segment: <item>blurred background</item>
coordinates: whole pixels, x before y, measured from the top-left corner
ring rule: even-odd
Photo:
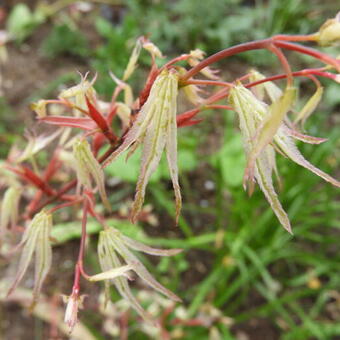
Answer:
[[[294,233],[293,237],[282,229],[259,189],[249,198],[242,188],[242,179],[245,162],[237,119],[232,112],[213,111],[202,114],[204,121],[197,126],[179,129],[179,168],[184,205],[178,228],[174,228],[173,194],[164,162],[157,171],[147,189],[145,219],[136,227],[121,219],[112,221],[116,227],[134,238],[155,246],[183,248],[184,252],[174,257],[158,260],[145,256],[143,261],[157,279],[183,299],[183,304],[173,305],[138,282],[133,283],[133,289],[145,308],[161,321],[164,329],[161,334],[141,320],[112,289],[112,304],[105,311],[102,307],[102,285],[84,283],[85,307],[80,313],[80,329],[71,336],[76,339],[138,339],[285,340],[340,339],[340,309],[339,194],[334,188],[306,170],[278,156],[279,171],[282,178],[280,199],[291,220]],[[256,1],[226,0],[116,0],[76,1],[71,0],[31,1],[0,0],[0,45],[10,37],[4,47],[0,47],[0,157],[4,160],[13,142],[24,145],[23,131],[33,129],[34,115],[28,106],[31,102],[41,99],[55,98],[61,89],[79,83],[79,72],[99,73],[95,86],[101,99],[109,100],[115,85],[108,74],[109,70],[121,77],[135,42],[140,35],[147,35],[168,58],[199,48],[210,54],[232,45],[281,33],[307,34],[316,31],[327,18],[334,17],[339,8],[334,0],[260,0]],[[70,294],[80,231],[79,223],[70,222],[72,212],[57,217],[54,235],[60,243],[54,249],[53,268],[44,285],[45,296],[32,315],[23,307],[32,286],[32,276],[28,275],[15,299],[8,301],[0,293],[0,339],[67,339],[68,335],[58,315],[65,309],[60,294]],[[309,134],[330,139],[320,146],[298,145],[306,159],[339,179],[340,109],[339,85],[322,79],[326,88],[324,99],[305,126]],[[123,217],[133,197],[139,166],[138,155],[129,160],[128,167],[122,158],[106,170],[113,209]],[[269,53],[258,51],[243,54],[218,64],[224,79],[230,80],[255,67],[267,75],[280,73],[279,65]],[[88,229],[93,235],[89,241],[86,263],[89,272],[98,272],[96,245],[99,226],[91,222]],[[133,77],[133,87],[137,91],[143,86],[150,62],[146,54],[141,54],[140,68]],[[295,70],[316,64],[312,59],[287,53]],[[313,93],[313,83],[299,78],[300,94],[304,100]],[[17,266],[0,257],[1,278]],[[340,50],[327,47],[326,52],[338,55]],[[40,162],[47,162],[49,156],[42,151]]]

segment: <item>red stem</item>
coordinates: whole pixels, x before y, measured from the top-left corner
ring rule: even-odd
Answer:
[[[234,85],[231,83],[221,81],[207,80],[203,80],[199,79],[199,80],[194,79],[190,79],[182,83],[184,85],[182,86],[191,85],[205,85],[220,86],[231,87]]]
[[[274,45],[273,45],[268,48],[268,49],[276,55],[280,62],[286,74],[287,78],[287,87],[290,86],[292,86],[293,82],[293,77],[291,68],[288,61],[282,51]]]
[[[290,50],[309,55],[325,63],[334,66],[339,72],[340,68],[340,61],[337,60],[329,56],[314,49],[310,48],[297,44],[292,43],[285,41],[278,40],[279,36],[275,36],[271,38],[240,44],[223,50],[214,54],[207,58],[203,60],[198,64],[194,67],[189,70],[182,78],[181,76],[181,81],[185,81],[197,74],[201,70],[209,65],[218,61],[225,58],[247,51],[268,48],[272,44],[280,48],[284,48]],[[287,37],[283,39],[288,40]]]
[[[274,44],[278,47],[287,49],[302,53],[308,55],[309,55],[327,64],[334,66],[337,70],[339,73],[340,69],[340,61],[337,60],[329,56],[314,49],[306,47],[301,45],[288,42],[284,41],[274,41]]]
[[[171,60],[164,65],[161,69],[162,71],[164,68],[168,68],[174,64],[181,61],[188,60],[186,59],[190,58],[190,54],[183,54]]]
[[[234,55],[240,53],[247,51],[267,48],[273,41],[270,39],[265,39],[261,40],[255,41],[241,44],[225,49],[214,54],[203,60],[198,64],[192,68],[188,71],[186,73],[182,78],[181,76],[181,81],[185,81],[189,79],[195,75],[203,69],[211,64],[216,62],[220,60]]]
[[[32,211],[30,213],[31,216],[46,206],[52,203],[56,200],[63,196],[65,193],[75,187],[77,183],[77,181],[78,180],[74,179],[63,187],[52,197],[39,205]]]
[[[86,233],[87,218],[88,208],[88,201],[86,197],[84,197],[83,206],[82,226],[82,230],[78,258],[77,263],[75,269],[75,277],[74,279],[73,290],[78,292],[79,294],[80,286],[80,276],[82,275],[86,277],[85,278],[89,277],[84,273],[83,266],[83,261],[85,249]]]
[[[286,35],[280,34],[272,37],[273,40],[288,41],[315,41],[316,39],[316,34],[302,35]]]
[[[69,202],[63,203],[54,207],[49,210],[50,215],[51,214],[60,209],[71,206],[75,205],[83,201],[83,198],[80,198],[80,199]]]
[[[303,70],[294,72],[291,74],[295,77],[304,77],[302,76],[308,77],[311,75],[315,75],[320,76],[334,80],[335,80],[336,76],[335,74],[327,72],[320,71],[319,69],[305,69]],[[247,89],[248,88],[264,83],[264,82],[273,81],[286,78],[287,74],[279,74],[281,75],[277,75],[269,77],[264,79],[249,83],[244,85]]]

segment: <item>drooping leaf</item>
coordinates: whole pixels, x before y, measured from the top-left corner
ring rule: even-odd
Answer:
[[[181,252],[183,250],[181,249],[159,249],[153,248],[142,243],[132,239],[123,235],[119,236],[121,237],[126,245],[134,250],[143,252],[151,255],[162,256],[172,256],[177,254]]]
[[[277,131],[282,124],[287,113],[290,110],[295,99],[296,89],[292,87],[288,87],[278,101],[275,102],[271,105],[269,113],[264,119],[260,126],[259,126],[255,136],[254,137],[254,142],[248,156],[244,180],[247,181],[249,180],[252,181],[254,174],[254,168],[256,160],[260,154],[269,143],[271,143]]]
[[[244,147],[247,155],[253,150],[254,146],[253,147],[254,140],[253,136],[261,122],[268,115],[267,107],[263,102],[259,100],[248,90],[243,87],[238,85],[233,88],[230,92],[229,101],[239,115],[240,127],[243,137]],[[279,201],[273,185],[272,176],[273,171],[277,172],[273,148],[268,144],[255,160],[254,176],[265,196],[267,200],[270,204],[275,214],[284,228],[289,232],[291,232],[291,228],[289,220]]]
[[[317,168],[305,159],[296,146],[292,138],[286,135],[281,128],[275,138],[275,142],[284,154],[296,163],[306,168],[317,175],[322,178],[326,181],[337,187],[340,187],[340,182],[332,177],[321,170]]]
[[[135,255],[130,252],[124,243],[121,239],[117,234],[111,234],[111,239],[115,247],[115,248],[124,259],[127,263],[131,265],[138,276],[140,277],[148,284],[153,288],[166,296],[171,299],[175,301],[181,301],[181,299],[154,279],[146,268]]]
[[[50,235],[52,223],[52,218],[50,214],[44,223],[46,224],[41,227],[37,237],[37,242],[35,254],[36,259],[35,260],[35,277],[33,295],[35,301],[37,300],[43,283],[51,267],[52,261],[52,248],[50,242]]]
[[[110,233],[111,235],[112,231],[110,230],[108,231],[103,231],[100,233],[98,245],[98,252],[99,260],[101,268],[104,272],[113,269],[122,267],[122,264],[117,255],[116,250],[114,245],[111,241]],[[128,301],[133,309],[146,320],[150,320],[150,317],[146,311],[142,307],[132,293],[130,288],[128,282],[127,278],[123,276],[119,276],[111,280],[112,281],[120,294],[120,295]],[[106,281],[106,300],[108,300],[108,281]]]
[[[91,188],[91,176],[98,187],[101,198],[105,206],[109,211],[111,208],[106,194],[103,170],[97,160],[94,156],[91,150],[89,143],[84,139],[79,139],[74,142],[73,148],[73,153],[75,158],[77,162],[77,171],[78,179],[85,187]]]
[[[34,251],[36,253],[35,274],[35,278],[33,296],[33,302],[37,300],[43,282],[51,266],[52,255],[49,237],[52,224],[52,217],[44,211],[42,211],[35,215],[25,231],[19,246],[23,246],[17,274],[12,285],[8,292],[8,296],[12,293],[20,282],[25,274],[33,256]]]
[[[125,137],[124,141],[110,157],[104,162],[103,167],[105,167],[113,161],[116,157],[129,148],[128,158],[133,153],[140,144],[143,144],[140,172],[136,188],[136,193],[131,215],[131,221],[136,221],[144,201],[145,190],[151,176],[156,169],[160,161],[164,147],[166,150],[170,172],[174,188],[176,201],[176,221],[178,218],[181,207],[181,200],[178,180],[177,157],[177,136],[176,113],[178,89],[178,75],[172,71],[164,70],[156,79],[152,86],[149,97],[139,112],[135,121]]]
[[[33,136],[29,136],[27,145],[25,149],[21,154],[16,160],[17,163],[20,163],[30,158],[46,147],[49,144],[57,137],[61,134],[62,130],[58,130],[56,131],[50,135],[41,135],[37,137]]]
[[[15,226],[18,216],[20,196],[21,196],[22,190],[19,186],[10,186],[3,195],[3,199],[1,204],[0,217],[0,236],[5,232],[9,225]]]
[[[322,86],[318,86],[316,91],[313,95],[307,102],[298,114],[294,122],[294,124],[301,122],[302,126],[303,126],[310,115],[314,112],[320,101],[322,97],[323,93],[323,88]]]
[[[283,124],[281,128],[284,129],[287,134],[292,137],[298,140],[302,141],[306,143],[313,144],[320,144],[327,141],[328,140],[327,138],[323,138],[311,136],[303,134],[296,130],[288,127],[284,125]]]
[[[113,279],[119,276],[123,276],[127,274],[125,273],[133,269],[134,268],[130,265],[126,265],[120,267],[111,269],[95,275],[89,277],[89,280],[93,282],[96,281],[100,281],[109,279]]]
[[[292,233],[291,227],[289,219],[280,202],[275,191],[272,180],[272,171],[270,161],[264,152],[256,159],[255,174],[256,180],[271,206],[275,214],[284,228],[290,233]]]
[[[132,75],[137,66],[137,61],[139,57],[142,47],[142,42],[141,38],[139,38],[136,43],[129,60],[122,79],[125,81]]]

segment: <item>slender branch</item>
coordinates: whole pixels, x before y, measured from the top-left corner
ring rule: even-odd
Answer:
[[[293,77],[309,77],[310,75],[314,75],[323,77],[328,78],[334,80],[336,80],[336,75],[332,73],[320,71],[320,69],[303,69],[305,70],[297,71],[292,73]],[[288,76],[285,74],[281,74],[277,75],[266,78],[243,85],[247,88],[250,88],[257,85],[270,81],[273,81],[286,78]]]
[[[205,59],[198,64],[192,68],[182,77],[180,81],[184,82],[195,75],[201,70],[209,65],[218,61],[225,58],[247,51],[260,49],[264,49],[273,44],[277,47],[295,51],[301,53],[309,55],[325,63],[334,66],[340,72],[340,61],[337,60],[325,54],[314,49],[310,48],[297,44],[292,43],[285,41],[278,40],[279,35],[272,38],[270,38],[241,44],[228,48],[216,53]],[[289,39],[283,38],[287,41]]]
[[[264,39],[262,40],[254,41],[241,44],[225,49],[210,56],[202,61],[198,64],[192,68],[182,77],[181,76],[181,81],[185,81],[194,76],[204,68],[222,59],[247,51],[254,50],[263,49],[267,48],[269,44],[273,41],[270,39]]]
[[[190,57],[190,54],[183,54],[171,60],[164,65],[161,69],[162,71],[164,68],[168,68],[178,62],[186,60]]]
[[[232,83],[219,81],[209,80],[194,79],[190,79],[181,83],[182,86],[191,85],[208,85],[217,86],[232,87],[233,85]]]
[[[288,41],[316,41],[317,37],[317,34],[313,33],[314,34],[302,35],[285,35],[281,34],[273,36],[272,38],[273,40]]]
[[[334,66],[339,73],[340,71],[340,60],[335,59],[317,50],[297,44],[292,43],[284,41],[274,41],[274,44],[278,47],[287,49],[302,53],[308,55],[309,55],[327,64]]]
[[[50,215],[51,214],[60,209],[71,206],[75,205],[83,201],[83,198],[79,198],[79,199],[69,202],[63,203],[54,207],[49,210]]]
[[[85,249],[86,235],[87,237],[86,228],[87,224],[88,204],[88,200],[86,196],[84,196],[83,207],[82,224],[82,228],[80,244],[79,252],[78,254],[78,258],[75,270],[75,275],[73,289],[79,292],[80,288],[80,275],[84,276],[87,280],[88,276],[85,272],[83,266],[83,261]]]
[[[228,105],[206,105],[205,107],[208,109],[221,109],[230,110],[234,111],[234,108],[232,106]]]
[[[29,212],[30,217],[31,216],[35,214],[37,212],[41,210],[41,209],[57,200],[61,197],[67,192],[76,186],[77,182],[76,178],[61,188],[55,195],[39,205],[33,210]]]
[[[331,79],[335,81],[337,80],[337,75],[333,73],[321,71],[325,68],[314,68],[312,69],[306,69],[298,71],[292,73],[293,77],[308,77],[311,75],[319,76]],[[229,92],[229,88],[223,88],[205,100],[205,105],[210,105],[223,99],[228,96]],[[284,79],[287,77],[287,74],[281,74],[272,76],[256,81],[243,85],[247,88],[251,88],[252,87],[266,82]]]
[[[286,74],[287,78],[287,87],[292,86],[293,82],[293,77],[291,68],[287,59],[283,53],[281,49],[277,48],[275,45],[271,45],[268,49],[269,50],[275,54],[279,60]]]

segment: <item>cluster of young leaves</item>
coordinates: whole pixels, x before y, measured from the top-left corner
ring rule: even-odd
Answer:
[[[176,196],[176,219],[180,209],[180,197],[178,184],[177,153],[177,126],[196,124],[200,121],[191,119],[201,110],[176,117],[176,107],[179,76],[184,69],[178,68],[156,72],[154,64],[147,82],[148,96],[140,96],[141,106],[137,118],[132,115],[134,104],[130,99],[131,90],[127,84],[111,75],[118,85],[116,89],[125,93],[125,103],[118,103],[125,105],[129,112],[129,121],[131,125],[120,144],[103,163],[105,167],[129,147],[129,155],[141,144],[143,145],[141,167],[137,186],[135,203],[131,218],[135,222],[144,199],[146,185],[159,162],[162,152],[166,150],[170,172]],[[252,181],[256,179],[283,225],[290,231],[289,222],[278,201],[271,182],[272,172],[276,170],[275,160],[273,154],[275,147],[295,162],[307,168],[336,185],[339,184],[306,161],[297,150],[291,136],[314,143],[325,141],[304,135],[292,129],[286,114],[291,109],[295,90],[288,86],[284,92],[277,88],[274,92],[267,91],[272,102],[269,107],[258,94],[254,94],[239,82],[233,84],[227,96],[234,111],[238,114],[247,158],[246,179]],[[68,138],[69,127],[75,127],[93,133],[94,154],[84,137],[72,141],[74,148],[73,156],[76,163],[78,183],[84,187],[84,199],[90,207],[89,211],[96,217],[90,197],[86,191],[91,189],[93,180],[98,188],[104,204],[106,200],[103,173],[99,163],[94,156],[96,152],[95,145],[102,145],[102,138],[107,137],[112,145],[116,140],[112,134],[110,117],[117,113],[113,110],[101,114],[91,83],[83,79],[80,84],[63,92],[57,101],[43,101],[36,103],[33,107],[42,121],[68,128],[63,132],[61,146]],[[156,254],[159,250],[148,248],[125,238],[124,240],[104,224],[105,230],[102,235],[108,240],[105,246],[101,242],[100,260],[116,251],[128,264],[120,269],[121,264],[116,259],[108,258],[102,264],[103,273],[90,277],[90,280],[114,280],[131,303],[138,309],[131,295],[127,295],[126,279],[123,289],[121,276],[125,277],[128,270],[133,270],[152,286],[163,292],[167,292],[151,278],[138,261],[125,247],[126,244],[133,249]],[[123,77],[124,82],[128,79],[135,68],[141,45],[151,53],[153,59],[162,55],[155,46],[144,40],[138,40]],[[11,169],[24,179],[32,182],[48,195],[54,195],[54,190],[25,166],[20,169]],[[44,234],[43,241],[48,242],[49,232],[38,230],[30,239],[24,234],[22,244],[28,245],[30,254],[20,266],[19,277],[21,279],[29,260],[36,246],[39,235]],[[66,315],[66,320],[72,329],[75,323],[78,306],[82,303],[79,293],[75,291],[69,299]],[[71,108],[75,117],[46,115],[46,105],[53,102]],[[36,144],[29,144],[18,159],[22,162],[40,150],[37,144],[44,148],[50,138],[43,138]],[[189,101],[199,105],[205,100],[198,95],[198,88],[184,83],[184,93],[186,88]],[[38,255],[38,284],[39,290],[51,257],[45,267]],[[308,102],[303,111],[302,119],[312,112],[315,107]],[[190,60],[199,63],[196,51],[192,51],[187,57],[191,66]],[[209,69],[203,69],[202,73],[216,80],[217,76]],[[124,120],[124,112],[117,111],[124,128],[128,125]],[[37,253],[50,254],[49,245]],[[35,224],[35,217],[27,230],[28,234]],[[77,111],[84,113],[89,117],[77,117]],[[337,27],[338,21],[334,19],[329,25]],[[319,101],[312,97],[314,104]]]

